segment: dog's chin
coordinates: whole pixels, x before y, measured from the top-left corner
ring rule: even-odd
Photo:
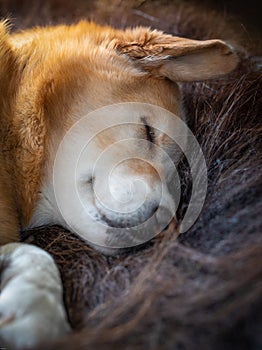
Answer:
[[[131,228],[124,228],[120,229],[116,232],[112,227],[108,227],[104,239],[104,245],[96,244],[89,241],[89,245],[99,252],[104,254],[113,256],[125,253],[128,249],[139,246],[142,246],[153,238],[155,234],[153,232],[145,230],[137,231]]]
[[[117,228],[108,226],[104,222],[96,221],[85,223],[79,218],[81,220],[76,220],[74,224],[71,220],[70,226],[69,224],[63,225],[87,242],[91,246],[98,251],[104,254],[109,255],[116,255],[124,251],[128,248],[141,245],[150,240],[154,237],[157,233],[154,228],[144,227],[141,228],[138,226],[123,228]]]
[[[108,226],[103,233],[98,229],[97,231],[95,227],[97,223],[92,227],[93,235],[89,236],[86,231],[83,231],[78,225],[78,228],[70,226],[70,228],[76,234],[84,240],[92,247],[98,251],[104,254],[109,255],[116,255],[124,251],[128,248],[141,245],[150,240],[157,234],[151,230],[138,230],[134,227],[135,228],[126,228],[116,229]]]
[[[144,227],[143,229],[137,230],[137,228],[123,228],[118,230],[117,232],[113,229],[111,227],[107,229],[105,239],[105,245],[102,246],[92,243],[89,244],[98,251],[104,254],[109,255],[117,255],[122,254],[134,247],[141,247],[145,245],[149,241],[153,238],[157,239],[162,238],[166,234],[171,234],[178,235],[178,229],[177,222],[174,217],[167,226],[161,230],[157,230],[157,226],[153,226],[150,230],[149,227]]]
[[[174,210],[169,209],[172,205],[167,205],[164,207],[159,207],[153,215],[142,223],[130,227],[127,225],[123,227],[124,223],[121,220],[121,226],[112,226],[103,220],[103,217],[100,216],[95,207],[86,203],[85,210],[79,211],[77,216],[70,211],[68,213],[67,220],[60,223],[62,226],[66,227],[84,240],[98,251],[108,255],[117,255],[119,252],[135,246],[140,246],[149,241],[167,228],[174,217]],[[116,225],[120,219],[115,221]],[[128,224],[130,220],[125,222]]]

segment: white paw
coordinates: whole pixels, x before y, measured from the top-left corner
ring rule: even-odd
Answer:
[[[19,243],[13,243],[0,247],[0,256],[2,268],[1,279],[0,310],[0,337],[8,349],[18,349],[34,347],[40,344],[57,338],[70,331],[70,327],[68,323],[66,313],[63,305],[62,292],[62,287],[59,272],[52,257],[46,252],[41,249],[31,245]]]

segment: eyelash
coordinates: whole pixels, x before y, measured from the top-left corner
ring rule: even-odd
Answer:
[[[145,118],[143,118],[143,122],[145,127],[146,133],[146,137],[149,142],[154,143],[155,135],[154,130],[153,132],[153,128],[151,128],[151,126],[147,124],[147,122]]]
[[[145,126],[147,138],[147,140],[153,143],[154,141],[154,139],[155,135],[153,130],[150,126],[146,124]]]

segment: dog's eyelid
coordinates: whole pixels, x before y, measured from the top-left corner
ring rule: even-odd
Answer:
[[[155,133],[153,129],[148,123],[146,117],[142,117],[141,120],[143,123],[145,127],[147,140],[150,142],[154,143]]]

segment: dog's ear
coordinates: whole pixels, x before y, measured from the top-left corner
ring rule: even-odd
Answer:
[[[166,77],[174,81],[198,81],[216,78],[230,72],[236,67],[239,60],[238,56],[232,47],[226,43],[220,40],[209,40],[201,41],[172,36],[159,31],[151,31],[146,28],[137,28],[132,30],[127,30],[117,42],[116,48],[119,52],[128,56],[139,69],[149,72],[153,75],[161,77]]]
[[[3,21],[1,22],[0,23],[0,88],[1,94],[5,93],[15,69],[16,65],[16,60],[15,55],[9,42],[9,36],[7,28],[8,27],[8,23],[7,21]]]

